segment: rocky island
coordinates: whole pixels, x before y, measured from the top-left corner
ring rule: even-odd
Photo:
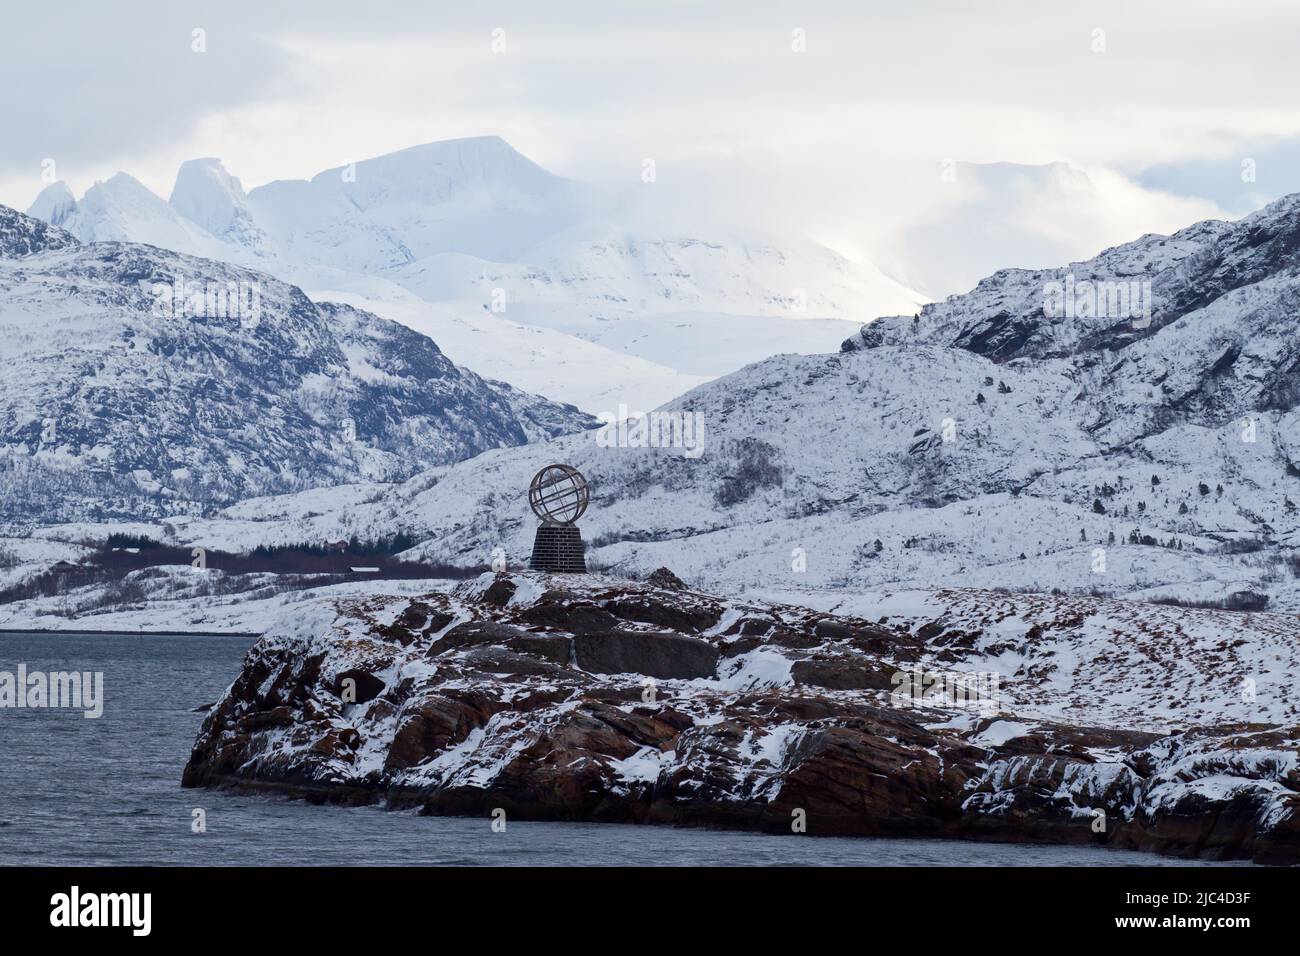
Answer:
[[[807,838],[823,835],[924,837],[1109,846],[1187,857],[1300,863],[1300,778],[1294,673],[1297,627],[1293,616],[1143,605],[1118,600],[955,589],[860,597],[831,613],[776,600],[732,599],[696,592],[662,569],[643,583],[599,575],[491,574],[418,597],[320,598],[278,622],[250,650],[235,681],[205,719],[184,774],[183,785],[269,792],[326,802],[529,820],[592,821],[750,829]],[[952,690],[962,684],[936,675],[991,675],[976,699]]]

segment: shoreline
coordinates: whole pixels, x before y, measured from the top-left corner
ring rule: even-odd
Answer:
[[[1094,849],[1117,855],[1116,867],[1158,867],[1152,858],[1220,868],[1280,869],[1295,865],[1263,861],[1247,856],[1214,857],[1195,852],[1162,849],[1140,842],[1115,842],[1078,835],[1035,838],[1024,832],[1005,831],[936,832],[926,825],[887,832],[790,830],[783,818],[777,826],[735,818],[653,813],[647,804],[645,814],[603,816],[599,814],[538,811],[537,807],[509,802],[510,796],[490,789],[463,795],[470,799],[443,803],[419,791],[401,792],[392,788],[261,780],[224,774],[193,783],[181,782],[182,789],[301,803],[313,807],[330,807],[348,810],[371,808],[387,813],[415,812],[418,817],[491,821],[493,810],[504,811],[510,823],[575,824],[605,827],[662,828],[708,833],[737,834],[787,839],[923,842],[932,841],[965,845],[1036,848],[1060,850]]]
[[[179,631],[174,629],[160,630],[101,630],[79,629],[21,628],[0,627],[0,635],[11,634],[53,634],[75,636],[163,636],[190,637],[242,637],[259,638],[262,632],[190,631]]]

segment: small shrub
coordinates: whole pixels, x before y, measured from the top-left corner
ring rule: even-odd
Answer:
[[[734,454],[735,468],[731,474],[723,476],[722,482],[715,494],[715,500],[720,506],[727,507],[746,501],[761,489],[779,486],[782,480],[781,470],[776,460],[778,455],[777,450],[767,443],[755,438],[746,438],[738,442]]]

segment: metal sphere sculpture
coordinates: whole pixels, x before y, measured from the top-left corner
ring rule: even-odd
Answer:
[[[548,524],[572,525],[584,514],[590,501],[590,490],[585,478],[576,468],[561,464],[551,464],[540,470],[531,480],[528,492],[530,506],[539,519]]]
[[[576,522],[585,512],[590,501],[590,489],[584,476],[570,465],[552,464],[540,470],[531,480],[528,492],[530,506],[542,523],[537,529],[530,565],[534,570],[556,573],[586,573],[585,548]]]

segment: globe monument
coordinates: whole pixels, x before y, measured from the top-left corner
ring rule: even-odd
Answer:
[[[540,470],[531,480],[528,492],[530,506],[542,523],[537,529],[530,564],[533,570],[563,573],[586,573],[585,548],[576,521],[584,514],[590,501],[590,489],[584,476],[575,468],[562,464],[551,464]]]

